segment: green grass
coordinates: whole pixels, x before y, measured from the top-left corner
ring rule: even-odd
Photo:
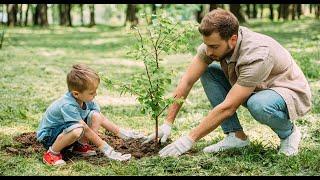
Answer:
[[[3,47],[0,51],[0,100],[0,175],[320,175],[320,92],[320,36],[319,32],[320,22],[312,19],[305,19],[292,22],[271,22],[257,21],[247,23],[252,29],[272,36],[289,50],[306,75],[311,85],[313,94],[313,110],[305,116],[297,120],[297,124],[302,128],[303,138],[299,155],[295,157],[286,157],[278,154],[276,149],[280,141],[268,127],[261,125],[252,118],[246,109],[242,107],[238,110],[238,114],[245,130],[252,140],[252,144],[248,147],[237,150],[232,150],[216,154],[205,154],[201,152],[203,148],[222,139],[223,131],[219,128],[201,140],[192,148],[198,152],[192,156],[186,154],[178,158],[167,158],[163,159],[157,156],[134,160],[124,163],[110,161],[105,164],[93,164],[84,160],[72,162],[61,168],[48,167],[41,162],[41,154],[34,154],[30,157],[8,154],[5,150],[6,146],[16,146],[13,137],[24,132],[36,131],[42,115],[50,103],[61,96],[67,89],[65,81],[66,74],[73,63],[85,63],[100,72],[105,74],[112,80],[126,81],[128,77],[137,72],[143,70],[140,63],[131,59],[126,56],[125,46],[132,44],[133,39],[125,28],[104,26],[100,25],[93,28],[84,28],[80,27],[70,28],[54,26],[47,29],[31,28],[20,28],[8,29]],[[153,131],[154,123],[138,112],[138,104],[128,95],[121,97],[117,91],[99,86],[97,100],[101,104],[103,113],[111,120],[121,126],[138,130],[147,134]],[[200,82],[197,82],[177,118],[172,133],[172,139],[175,139],[197,125],[210,109],[210,105],[202,89]],[[165,58],[166,66],[175,69],[177,73],[169,92],[173,90],[192,57],[193,52],[189,54],[171,55]],[[190,44],[196,45],[202,39],[194,39]]]

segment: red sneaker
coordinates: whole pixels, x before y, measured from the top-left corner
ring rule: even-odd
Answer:
[[[61,152],[59,155],[55,155],[48,150],[48,151],[44,153],[43,158],[43,162],[48,165],[56,166],[65,165],[66,163],[62,158]]]
[[[77,143],[73,148],[73,152],[76,154],[83,156],[92,156],[97,155],[96,151],[94,150],[93,149],[89,144],[83,144]]]

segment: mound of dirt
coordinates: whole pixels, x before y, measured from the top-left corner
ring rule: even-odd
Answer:
[[[170,139],[166,144],[158,145],[153,141],[142,145],[142,139],[134,139],[126,141],[112,134],[107,132],[106,134],[100,136],[104,140],[117,151],[123,153],[130,153],[134,158],[138,159],[149,156],[158,155],[159,150],[169,143],[170,143]],[[35,153],[41,153],[45,152],[45,148],[36,139],[36,132],[27,132],[29,133],[24,133],[13,138],[15,141],[19,142],[19,146],[10,147],[6,147],[6,151],[9,153],[19,155],[28,156]],[[108,159],[106,158],[100,158],[104,156],[97,148],[98,155],[89,157],[81,157],[77,156],[70,151],[65,151],[63,156],[66,161],[71,160],[71,161],[80,158],[84,158],[92,162],[99,162],[103,159]]]

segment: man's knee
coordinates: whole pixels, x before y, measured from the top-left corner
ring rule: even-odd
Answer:
[[[272,118],[272,114],[271,110],[265,103],[258,99],[260,98],[253,96],[247,101],[247,107],[250,113],[255,119],[261,123],[266,124],[268,120]]]

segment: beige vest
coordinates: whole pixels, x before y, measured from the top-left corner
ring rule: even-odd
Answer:
[[[242,86],[251,87],[256,87],[255,92],[267,89],[272,89],[282,96],[286,103],[288,110],[290,119],[294,121],[297,117],[305,115],[311,108],[311,92],[309,84],[300,68],[297,65],[288,51],[272,38],[262,34],[253,32],[247,28],[240,26],[238,36],[237,44],[231,57],[223,60],[220,62],[222,69],[232,85],[236,83]],[[206,44],[201,44],[198,49],[197,55],[203,60],[210,64],[214,61],[206,55]]]

